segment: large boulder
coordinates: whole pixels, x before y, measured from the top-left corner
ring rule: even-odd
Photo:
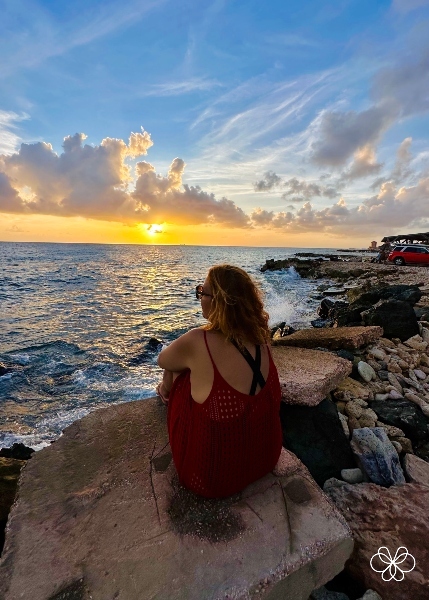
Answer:
[[[277,477],[270,473],[235,496],[221,500],[207,500],[192,494],[179,485],[168,443],[165,407],[154,399],[126,403],[95,411],[71,425],[56,442],[33,455],[21,474],[18,498],[10,514],[3,557],[0,566],[0,599],[5,600],[48,600],[74,598],[82,600],[132,599],[211,600],[258,598],[307,600],[312,590],[321,586],[341,571],[353,548],[350,531],[343,518],[300,463],[287,475]]]
[[[356,543],[353,553],[345,568],[347,573],[361,583],[364,588],[370,588],[376,591],[386,600],[427,600],[429,585],[429,546],[427,542],[429,535],[428,507],[429,503],[429,488],[415,483],[407,483],[403,485],[386,488],[372,483],[362,483],[353,485],[347,484],[337,487],[332,486],[325,491],[333,500],[349,523]],[[405,547],[415,560],[415,569],[405,573],[402,582],[395,579],[389,580],[389,572],[384,573],[387,581],[383,580],[381,572],[374,571],[371,567],[371,560],[382,546],[386,547],[393,559],[399,547]],[[372,565],[379,570],[389,568],[389,561],[385,565],[375,557]],[[403,563],[396,565],[406,570],[414,565],[409,556]],[[397,578],[401,578],[401,572],[393,568]]]
[[[326,398],[319,405],[312,407],[287,405],[282,403],[280,411],[283,433],[283,445],[290,450],[302,461],[316,481],[321,487],[327,479],[334,477],[339,479],[341,475],[341,470],[356,467],[356,463],[353,456],[348,439],[344,432],[335,403]]]
[[[383,328],[384,336],[389,339],[398,338],[402,341],[404,341],[415,335],[419,334],[419,330],[417,318],[412,306],[408,302],[390,299],[386,300],[381,300],[371,308],[361,313],[363,321],[366,326],[379,326]]]
[[[272,350],[273,359],[277,367],[282,393],[282,401],[291,404],[298,404],[310,406],[315,406],[325,398],[327,394],[335,388],[352,371],[352,366],[350,362],[330,353],[294,347],[274,346]]]
[[[391,285],[386,284],[373,287],[369,289],[365,287],[348,289],[347,296],[351,303],[358,302],[362,304],[371,305],[376,304],[379,300],[392,299],[408,302],[412,307],[421,299],[422,293],[417,285],[403,285],[405,284]]]
[[[388,425],[394,426],[402,430],[405,434],[414,444],[419,445],[429,439],[429,433],[428,429],[429,421],[423,414],[419,407],[406,399],[390,399],[388,400],[377,400],[369,401],[369,406],[377,415],[380,421]]]
[[[379,339],[383,334],[382,328],[377,326],[373,327],[349,327],[327,328],[319,329],[313,328],[300,330],[286,337],[274,341],[272,346],[294,346],[306,348],[314,348],[321,347],[333,350],[340,349],[348,349],[352,350],[375,341]]]
[[[405,484],[405,478],[401,467],[398,454],[388,437],[384,429],[380,427],[363,427],[354,430],[350,444],[353,452],[362,471],[366,474],[370,481],[386,487],[395,484]]]

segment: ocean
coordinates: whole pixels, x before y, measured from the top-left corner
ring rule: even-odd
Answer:
[[[162,346],[151,337],[166,344],[191,328],[205,323],[195,296],[195,286],[204,281],[208,269],[214,264],[229,263],[243,268],[255,278],[263,290],[271,326],[283,321],[296,327],[307,326],[321,301],[311,297],[320,282],[301,279],[294,269],[261,273],[260,269],[267,259],[283,259],[301,251],[336,253],[330,249],[170,246],[26,243],[4,243],[0,244],[0,361],[11,370],[0,378],[0,447],[9,447],[17,441],[38,450],[58,438],[65,427],[97,408],[119,403],[140,400],[153,396],[162,373],[155,360]]]

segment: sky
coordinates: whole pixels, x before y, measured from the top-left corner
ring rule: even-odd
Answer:
[[[183,0],[179,4],[166,0],[73,0],[0,0],[0,241],[18,241],[227,245],[296,247],[365,247],[389,234],[429,231],[429,0],[264,0]]]

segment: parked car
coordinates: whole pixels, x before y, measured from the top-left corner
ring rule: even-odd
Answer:
[[[395,246],[388,256],[388,261],[392,262],[397,265],[416,264],[429,264],[429,250],[426,246],[414,245],[409,245],[407,246]]]

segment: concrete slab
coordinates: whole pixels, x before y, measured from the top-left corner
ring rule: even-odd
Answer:
[[[358,327],[318,328],[304,329],[282,338],[273,340],[273,346],[296,346],[306,348],[311,348],[322,347],[334,350],[339,349],[354,349],[375,341],[383,335],[383,329],[378,326]]]
[[[341,571],[353,548],[350,531],[343,517],[315,483],[305,468],[292,470],[286,477],[266,476],[235,496],[224,500],[203,500],[180,487],[169,450],[164,408],[155,398],[101,409],[72,424],[54,444],[38,452],[28,461],[21,474],[18,499],[12,509],[7,530],[5,550],[0,564],[0,596],[1,600],[72,598],[76,600],[193,600],[248,599],[256,595],[265,600],[306,600],[311,592]]]
[[[329,392],[336,388],[339,383],[352,372],[352,363],[327,352],[300,348],[281,346],[272,346],[273,359],[277,368],[282,391],[282,400],[288,404],[296,404],[310,406],[315,406],[321,402]]]

